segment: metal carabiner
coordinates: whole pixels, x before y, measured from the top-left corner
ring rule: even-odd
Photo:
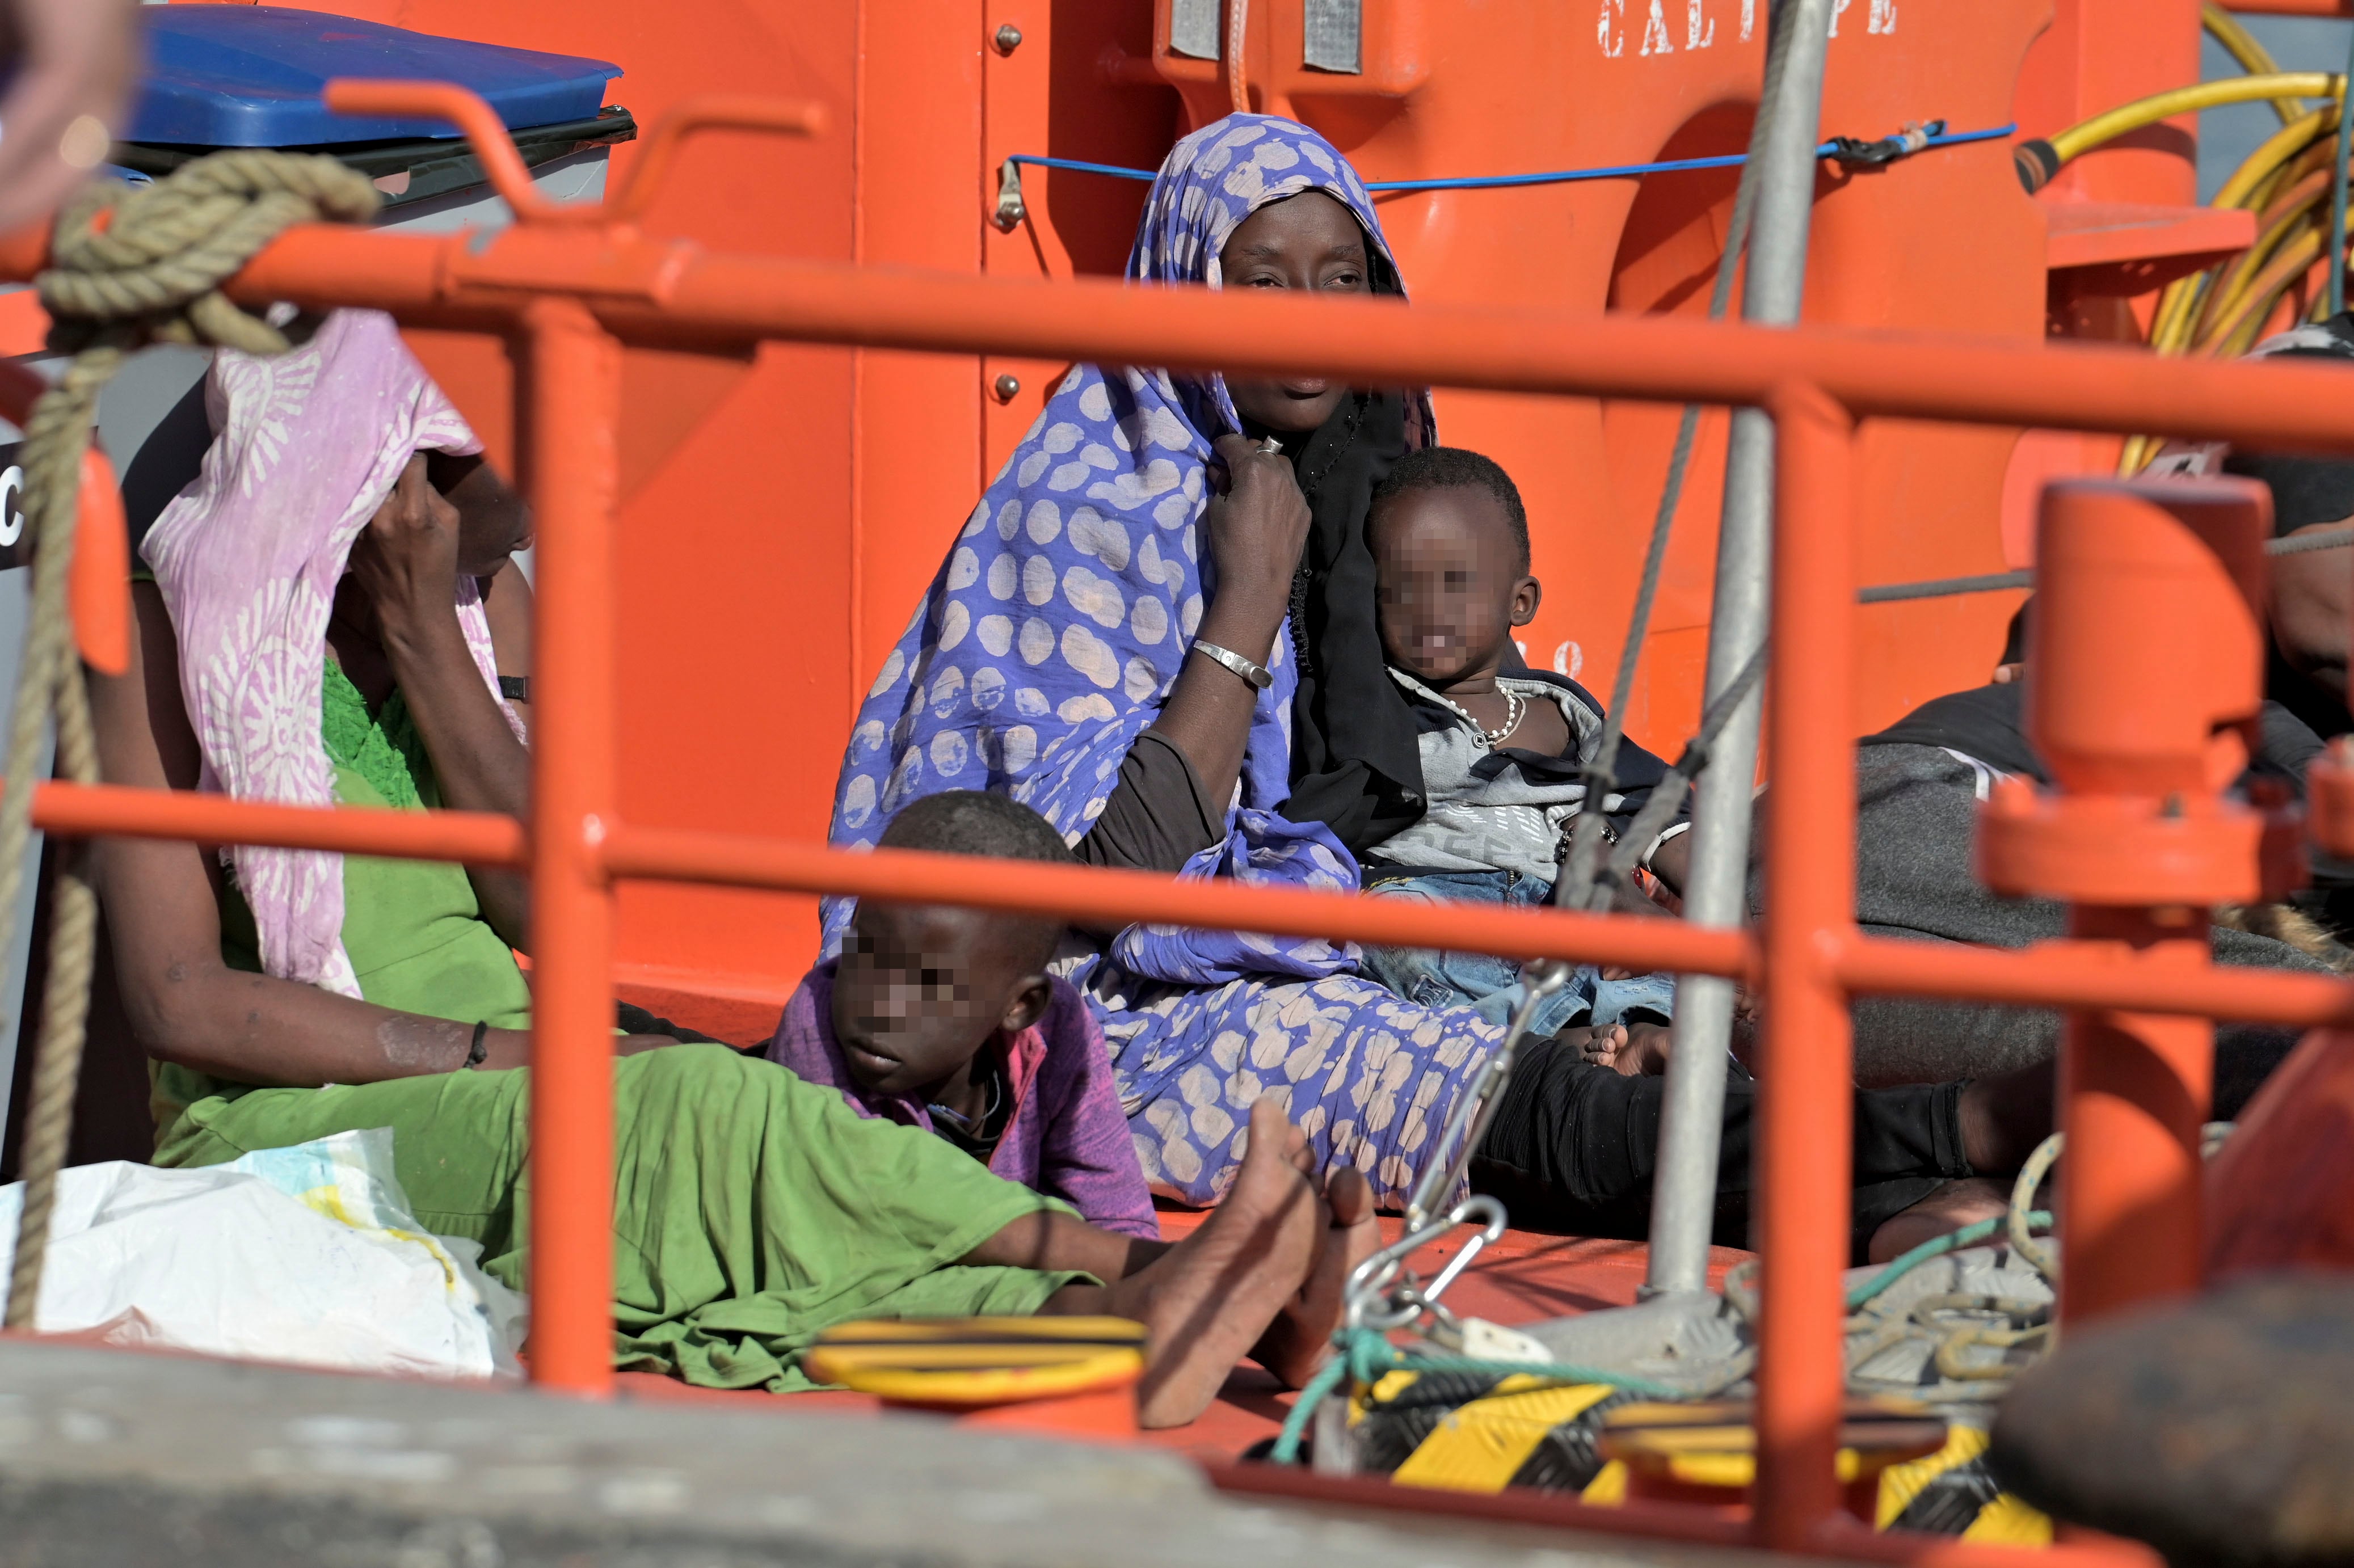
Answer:
[[[1344,1290],[1346,1328],[1386,1331],[1414,1326],[1426,1312],[1447,1317],[1437,1299],[1481,1252],[1501,1237],[1508,1223],[1504,1204],[1490,1195],[1472,1195],[1457,1202],[1441,1215],[1435,1213],[1437,1202],[1466,1183],[1471,1156],[1491,1118],[1498,1094],[1508,1078],[1519,1042],[1524,1038],[1541,1003],[1566,984],[1572,969],[1560,959],[1539,959],[1522,969],[1526,994],[1507,1028],[1504,1042],[1487,1060],[1469,1091],[1458,1101],[1405,1208],[1405,1231],[1399,1240],[1372,1254],[1352,1270]],[[1480,1229],[1425,1287],[1404,1266],[1405,1258],[1464,1224],[1479,1221]]]
[[[1352,1274],[1344,1292],[1347,1328],[1387,1330],[1413,1326],[1426,1311],[1443,1318],[1447,1316],[1438,1298],[1486,1247],[1500,1238],[1508,1223],[1503,1203],[1489,1195],[1476,1195],[1464,1200],[1440,1220],[1403,1237],[1367,1257]],[[1447,1260],[1427,1287],[1402,1266],[1410,1255],[1444,1238],[1455,1229],[1476,1221],[1480,1226],[1458,1255]],[[1405,1283],[1392,1288],[1403,1275]]]
[[[1507,1227],[1508,1217],[1503,1203],[1491,1196],[1481,1194],[1470,1196],[1448,1213],[1447,1223],[1449,1229],[1481,1217],[1486,1222],[1466,1243],[1462,1250],[1447,1262],[1429,1285],[1419,1293],[1426,1305],[1436,1307],[1437,1299],[1487,1247],[1500,1239]]]

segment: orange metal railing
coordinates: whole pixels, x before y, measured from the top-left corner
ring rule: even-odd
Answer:
[[[642,181],[610,208],[545,213],[488,119],[435,84],[338,84],[330,101],[459,120],[522,220],[487,241],[307,228],[288,232],[229,285],[239,302],[385,308],[406,323],[503,334],[514,348],[519,455],[539,537],[533,810],[528,823],[483,813],[304,810],[111,787],[39,786],[34,819],[46,831],[273,844],[528,868],[534,881],[533,1367],[541,1385],[591,1395],[610,1389],[611,895],[623,877],[814,892],[1536,955],[1747,978],[1766,994],[1760,1163],[1764,1271],[1755,1540],[1774,1547],[1916,1563],[2014,1561],[1998,1548],[1863,1537],[1843,1518],[1833,1468],[1850,1171],[1850,996],[1875,991],[2314,1025],[2354,1023],[2354,990],[2328,978],[2144,961],[2118,942],[2062,940],[2011,953],[1864,938],[1854,927],[1850,667],[1853,423],[1875,416],[2243,440],[2300,450],[2354,452],[2354,408],[2344,370],[2308,363],[2170,362],[2160,377],[2140,353],[1569,313],[1256,298],[1085,283],[1024,284],[710,253],[634,228]],[[1404,904],[1071,868],[1006,879],[969,859],[629,826],[614,811],[613,520],[621,343],[726,351],[763,339],[1336,376],[1362,385],[1420,384],[1769,407],[1779,440],[1769,851],[1776,882],[1761,938],[1623,916]],[[1587,1525],[1721,1540],[1721,1519],[1593,1510]],[[813,115],[734,104],[683,117],[806,130]],[[0,240],[0,277],[27,278],[43,260],[44,236]]]

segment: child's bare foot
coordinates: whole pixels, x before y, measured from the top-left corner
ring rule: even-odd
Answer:
[[[1303,1387],[1322,1360],[1342,1313],[1345,1285],[1353,1269],[1381,1245],[1371,1186],[1355,1168],[1342,1167],[1333,1171],[1325,1191],[1326,1224],[1314,1263],[1304,1284],[1252,1350],[1252,1357],[1290,1388]]]
[[[1143,1269],[1110,1287],[1108,1310],[1146,1323],[1151,1340],[1150,1361],[1139,1391],[1139,1420],[1148,1428],[1185,1425],[1204,1411],[1230,1372],[1301,1292],[1316,1257],[1321,1225],[1315,1189],[1297,1165],[1305,1141],[1287,1121],[1280,1102],[1267,1097],[1251,1107],[1249,1143],[1232,1188],[1201,1227]]]
[[[1672,1032],[1670,1026],[1652,1022],[1639,1022],[1623,1027],[1628,1040],[1617,1052],[1612,1064],[1623,1075],[1660,1075],[1666,1073],[1672,1043]]]
[[[1667,1026],[1647,1022],[1591,1027],[1580,1039],[1576,1031],[1570,1032],[1570,1038],[1576,1039],[1584,1060],[1593,1064],[1609,1066],[1624,1076],[1664,1075],[1671,1044],[1671,1032]]]
[[[1999,1217],[2008,1212],[2009,1184],[1986,1178],[1970,1178],[1947,1181],[1916,1203],[1886,1220],[1874,1231],[1867,1249],[1867,1261],[1874,1265],[1889,1262],[1925,1242],[1982,1220]]]
[[[1600,1065],[1614,1065],[1618,1050],[1627,1044],[1628,1034],[1624,1025],[1613,1025],[1565,1029],[1559,1038],[1575,1044],[1585,1063]]]

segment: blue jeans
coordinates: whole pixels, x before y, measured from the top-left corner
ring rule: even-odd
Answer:
[[[1365,973],[1405,999],[1432,1009],[1469,1006],[1492,1024],[1507,1025],[1525,997],[1518,962],[1495,956],[1427,949],[1368,946],[1361,961]],[[1543,1038],[1572,1025],[1667,1021],[1672,1018],[1675,981],[1673,975],[1654,973],[1617,980],[1605,980],[1594,966],[1577,966],[1567,986],[1544,1001],[1532,1022],[1532,1033]],[[1409,898],[1436,903],[1459,901],[1537,906],[1550,894],[1549,882],[1508,870],[1385,876],[1375,873],[1365,888],[1368,895]]]

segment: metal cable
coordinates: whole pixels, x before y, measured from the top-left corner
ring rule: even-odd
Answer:
[[[1677,511],[1682,495],[1702,409],[1697,403],[1683,408],[1651,534],[1597,748],[1584,771],[1585,801],[1570,823],[1565,848],[1551,902],[1558,907],[1584,911],[1606,900],[1622,874],[1613,861],[1606,883],[1602,875],[1606,800],[1616,786],[1615,768],[1635,674],[1643,650]],[[1764,82],[1708,309],[1709,320],[1722,320],[1730,307],[1737,262],[1745,250],[1756,200],[1760,153],[1768,135],[1785,51],[1769,39]],[[1776,12],[1774,25],[1778,30],[1784,12]]]
[[[2015,1179],[2008,1208],[2006,1235],[2013,1253],[2026,1261],[2057,1288],[2060,1257],[2048,1242],[2031,1234],[2032,1196],[2064,1150],[2064,1133],[2054,1132],[2039,1144],[2024,1163]]]
[[[1867,587],[1858,591],[1857,601],[1862,604],[1894,602],[2032,588],[2036,577],[2032,568],[2015,571]],[[2279,536],[2264,542],[2264,554],[2277,557],[2354,546],[2354,525],[2322,532]]]
[[[1226,74],[1231,111],[1235,113],[1250,113],[1246,65],[1248,0],[1228,0],[1228,31],[1225,51]]]
[[[1425,179],[1363,182],[1364,190],[1373,194],[1447,190],[1513,188],[1742,166],[1750,156],[1744,154],[1492,175],[1447,176]],[[2016,132],[2015,123],[1966,132],[1928,132],[1923,127],[1871,142],[1840,135],[1819,143],[1818,156],[1849,166],[1877,167],[1923,151],[2001,139]],[[1012,154],[1005,164],[1146,182],[1157,177],[1158,170],[1034,154]]]
[[[80,472],[101,392],[133,347],[155,341],[228,346],[257,354],[282,353],[289,342],[280,329],[231,303],[217,287],[288,226],[323,217],[362,222],[376,212],[379,197],[366,177],[329,157],[245,149],[196,159],[161,181],[135,189],[111,181],[84,188],[60,211],[52,242],[52,265],[35,282],[53,323],[48,346],[74,356],[58,383],[41,397],[28,419],[19,461],[25,471],[27,531],[33,556],[32,606],[0,799],[0,952],[5,952],[29,841],[34,778],[44,726],[55,716],[58,773],[80,784],[100,781],[84,675],[75,647],[67,592],[79,511]],[[79,846],[60,857],[43,1007],[23,1145],[24,1197],[4,1320],[9,1330],[33,1330],[58,1176],[67,1158],[84,1042],[99,910]]]
[[[1649,844],[1665,830],[1680,809],[1691,784],[1707,767],[1712,742],[1764,675],[1768,650],[1762,646],[1754,652],[1733,683],[1706,709],[1699,727],[1666,776],[1656,785],[1625,836],[1613,847],[1608,863],[1607,883],[1622,886]]]

